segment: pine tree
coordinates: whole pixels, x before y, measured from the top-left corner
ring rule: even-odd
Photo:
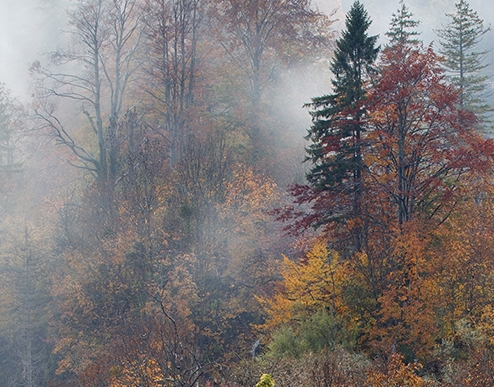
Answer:
[[[420,35],[420,33],[412,29],[418,26],[420,22],[412,19],[413,14],[409,10],[406,6],[403,0],[400,0],[400,4],[401,6],[397,13],[393,13],[389,31],[384,34],[390,39],[390,46],[400,42],[402,44],[407,43],[413,43],[411,44],[419,43],[419,40],[415,39],[411,37]]]
[[[380,48],[376,46],[377,36],[368,36],[367,31],[371,23],[366,10],[360,2],[356,0],[346,17],[346,28],[336,43],[336,48],[330,69],[334,75],[332,94],[314,98],[307,106],[313,109],[311,112],[313,123],[305,138],[313,143],[307,148],[307,160],[312,161],[312,167],[307,175],[309,186],[317,192],[324,192],[344,199],[330,205],[331,209],[326,211],[317,221],[319,225],[338,220],[346,221],[360,217],[361,208],[362,174],[364,167],[362,152],[362,132],[366,130],[361,121],[365,111],[363,104],[367,95],[368,76],[373,72],[373,64]],[[357,235],[356,250],[360,248],[360,243]]]
[[[477,12],[471,9],[466,1],[460,0],[456,5],[456,13],[446,14],[452,21],[443,28],[437,31],[441,48],[440,52],[446,59],[444,65],[453,84],[457,85],[460,91],[460,104],[462,108],[477,114],[481,122],[488,122],[486,114],[494,110],[486,101],[489,93],[487,81],[489,77],[481,73],[488,65],[484,63],[488,51],[477,49],[478,45],[486,33],[490,31],[490,27],[485,27],[483,19],[478,16]]]

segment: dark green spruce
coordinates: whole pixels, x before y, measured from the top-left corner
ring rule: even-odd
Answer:
[[[311,108],[313,123],[306,137],[311,143],[307,149],[307,159],[313,163],[307,175],[309,185],[316,191],[326,192],[334,197],[341,197],[342,201],[334,202],[323,217],[318,221],[319,225],[334,221],[347,221],[361,216],[362,174],[364,169],[362,135],[365,130],[362,120],[366,110],[362,103],[366,100],[369,77],[374,72],[373,65],[380,47],[376,47],[377,36],[368,36],[367,32],[371,22],[363,5],[357,0],[352,6],[346,17],[346,28],[336,42],[336,48],[330,69],[334,75],[333,84],[333,93],[315,98],[306,106]],[[359,238],[357,237],[355,249],[359,249]]]

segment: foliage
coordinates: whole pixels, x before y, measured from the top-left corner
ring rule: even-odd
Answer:
[[[384,372],[379,372],[371,373],[368,380],[369,386],[376,387],[417,387],[426,386],[427,384],[417,373],[421,368],[420,364],[413,363],[407,365],[403,363],[403,358],[398,354],[392,354]]]
[[[330,254],[321,240],[315,244],[300,263],[291,262],[285,255],[281,272],[283,280],[274,296],[268,299],[260,297],[259,300],[268,313],[268,318],[265,324],[258,327],[266,332],[273,332],[273,337],[270,346],[271,353],[276,356],[290,355],[297,357],[310,351],[317,352],[325,348],[333,348],[337,345],[343,345],[348,348],[353,346],[355,339],[353,330],[349,324],[350,312],[344,305],[342,301],[346,266],[338,262],[338,255],[335,251]]]
[[[456,91],[444,81],[438,58],[430,48],[423,50],[415,45],[398,43],[385,49],[382,56],[381,70],[373,92],[373,105],[369,112],[373,128],[366,140],[372,144],[366,164],[371,171],[373,180],[382,187],[397,205],[398,221],[402,223],[411,220],[416,212],[432,215],[438,214],[438,206],[442,207],[446,205],[445,201],[450,200],[452,191],[464,164],[469,162],[473,144],[480,141],[471,130],[476,118],[456,108],[457,96]]]
[[[20,135],[24,128],[22,113],[22,109],[18,101],[15,100],[10,94],[9,90],[2,84],[0,84],[0,169],[5,178],[12,173],[21,171],[22,165],[17,154],[20,149],[16,149],[16,145],[19,141]]]
[[[290,357],[299,358],[309,353],[318,353],[325,349],[333,349],[341,345],[344,348],[351,349],[355,347],[356,339],[356,332],[347,327],[345,319],[335,315],[326,311],[319,311],[308,317],[302,318],[292,327],[283,327],[273,332],[271,341],[269,345],[269,356],[278,357]]]
[[[274,387],[275,383],[273,377],[269,374],[263,374],[260,379],[260,380],[256,385],[256,387]]]
[[[327,221],[321,241],[341,256],[338,281],[322,280],[322,287],[329,297],[324,298],[317,291],[318,279],[327,277],[327,255],[321,254],[323,264],[315,265],[316,260],[309,258],[298,265],[285,259],[285,267],[292,265],[291,274],[281,271],[283,281],[271,298],[261,300],[269,316],[263,328],[268,332],[274,326],[283,327],[272,339],[273,352],[297,357],[306,350],[296,322],[309,326],[305,316],[314,314],[317,302],[347,319],[346,331],[356,330],[360,345],[372,354],[387,358],[398,351],[408,363],[418,359],[427,364],[433,364],[435,342],[451,339],[462,317],[479,321],[476,301],[490,303],[489,290],[481,295],[473,289],[490,289],[488,281],[477,287],[464,277],[457,263],[474,277],[485,278],[477,269],[480,265],[469,258],[469,246],[480,246],[479,241],[469,245],[469,237],[461,237],[461,226],[452,232],[461,239],[452,242],[449,227],[472,210],[473,198],[470,188],[481,186],[482,197],[488,198],[490,189],[482,185],[484,173],[492,169],[492,141],[481,137],[474,129],[477,119],[475,115],[461,108],[459,91],[445,77],[440,58],[434,53],[432,46],[424,48],[408,30],[417,25],[403,4],[401,11],[392,21],[391,42],[381,53],[365,102],[365,118],[359,122],[365,130],[361,132],[359,194],[348,197],[339,189],[335,194],[330,190],[340,184],[345,188],[351,187],[355,173],[346,175],[349,180],[345,183],[338,167],[344,166],[345,162],[333,162],[339,148],[331,148],[331,143],[321,141],[317,155],[312,147],[307,154],[321,158],[320,175],[328,177],[319,188],[298,186],[291,190],[301,208],[299,213],[292,208],[282,215],[282,219],[296,219],[293,228],[303,231],[309,224],[317,225],[322,216]],[[342,222],[343,208],[352,209],[357,195],[359,199],[359,216]],[[358,249],[348,247],[349,235],[358,236]],[[323,127],[333,121],[329,114],[319,121]],[[463,296],[467,288],[471,298],[458,302],[454,298]],[[469,348],[462,356],[469,357],[473,352]],[[480,164],[473,154],[482,154]],[[410,378],[411,385],[423,382]],[[452,283],[461,284],[457,289]]]
[[[418,21],[412,19],[413,14],[409,11],[405,4],[404,0],[400,0],[401,7],[396,14],[393,13],[389,31],[385,34],[390,40],[391,45],[397,44],[414,43],[420,42],[416,39],[412,39],[413,35],[414,36],[420,35],[416,30],[409,31],[409,29],[416,27],[420,24]]]
[[[19,171],[18,154],[30,152],[21,174],[3,173],[0,209],[0,381],[1,385],[108,387],[141,386],[193,387],[198,386],[310,385],[318,387],[389,386],[483,386],[491,383],[493,369],[494,237],[494,143],[474,130],[480,121],[474,110],[461,108],[464,91],[445,75],[443,59],[417,39],[416,22],[403,2],[392,18],[388,43],[379,55],[375,36],[367,36],[371,21],[361,2],[354,3],[334,47],[332,21],[303,0],[216,1],[184,0],[77,0],[69,14],[73,46],[52,53],[49,65],[34,64],[33,121],[23,121],[22,109],[5,88],[0,88],[0,168],[5,172]],[[296,201],[288,210],[272,210],[294,199],[283,188],[302,176],[290,170],[300,146],[289,131],[297,125],[285,88],[306,65],[317,70],[331,54],[332,90],[308,103],[313,121],[309,134],[307,183],[291,187]],[[469,10],[476,43],[487,31]],[[271,214],[293,221],[290,235],[286,235]],[[28,139],[18,134],[27,124],[38,130]]]
[[[244,386],[254,385],[257,381],[259,373],[268,373],[272,375],[278,386],[308,385],[337,387],[341,386],[354,387],[365,385],[367,377],[366,373],[370,368],[370,363],[364,356],[348,352],[338,347],[333,350],[327,350],[317,353],[308,353],[300,358],[286,358],[281,361],[277,358],[258,359],[245,361],[235,368],[232,377],[234,383]]]

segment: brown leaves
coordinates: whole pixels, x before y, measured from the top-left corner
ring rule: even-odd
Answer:
[[[428,385],[417,373],[422,367],[419,363],[404,364],[402,355],[395,353],[390,356],[390,359],[384,370],[371,372],[369,374],[368,380],[369,386],[376,387],[420,387]]]

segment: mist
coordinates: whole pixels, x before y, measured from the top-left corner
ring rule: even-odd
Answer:
[[[16,1],[0,0],[1,9],[0,16],[0,82],[4,83],[16,96],[24,100],[29,96],[29,68],[31,63],[43,57],[45,53],[55,50],[63,39],[63,31],[66,22],[65,9],[68,4],[68,0],[20,0]]]
[[[0,79],[18,98],[27,99],[29,95],[29,67],[32,62],[42,58],[46,53],[57,49],[65,37],[63,32],[66,27],[66,9],[69,4],[69,0],[0,0],[1,9],[0,18]],[[454,0],[407,0],[406,4],[420,23],[418,29],[425,44],[433,42],[436,49],[438,45],[434,29],[439,29],[449,21],[444,13],[455,12]],[[399,8],[399,1],[362,0],[372,21],[370,33],[380,35],[379,43],[384,45],[387,41],[384,34],[388,29],[392,14]],[[318,0],[313,2],[319,10],[329,15],[336,11],[332,18],[338,21],[332,26],[339,31],[343,28],[345,15],[354,2],[349,0]],[[484,20],[486,25],[494,25],[494,4],[483,0],[470,0],[469,4]],[[481,49],[490,51],[486,63],[494,63],[494,55],[492,48],[494,39],[493,32],[489,32],[480,44]],[[490,75],[494,74],[494,69],[490,65],[486,70]]]
[[[442,28],[450,22],[450,18],[445,15],[448,13],[454,13],[456,10],[455,4],[457,0],[406,0],[405,4],[413,14],[414,19],[420,22],[417,30],[420,34],[419,38],[423,40],[425,46],[432,43],[434,48],[438,51],[439,47],[438,38],[434,31]],[[399,8],[399,1],[361,0],[367,10],[372,22],[369,32],[370,34],[379,35],[379,44],[383,45],[387,43],[387,39],[385,33],[388,29],[392,16]],[[494,3],[484,0],[471,0],[467,2],[470,6],[484,21],[484,27],[494,26]],[[483,39],[479,44],[479,49],[489,51],[485,63],[490,65],[484,71],[491,76],[494,74],[494,53],[493,49],[494,45],[494,32],[490,31],[485,35]],[[342,0],[341,9],[346,15],[354,1]],[[344,27],[341,23],[340,29]]]
[[[317,29],[327,21],[310,11],[304,1],[281,2],[280,14],[270,13],[273,2],[234,0],[63,0],[0,0],[0,80],[18,99],[0,101],[0,208],[0,386],[110,386],[162,384],[186,387],[209,386],[254,386],[261,373],[252,344],[265,345],[260,336],[267,318],[266,300],[278,292],[284,261],[309,263],[307,254],[320,225],[306,219],[289,235],[281,219],[296,223],[319,194],[307,188],[306,137],[312,118],[306,106],[312,99],[332,92],[331,49],[354,0],[314,0],[314,5],[334,21],[328,34]],[[317,325],[325,333],[348,324],[349,342],[370,310],[373,314],[378,303],[364,298],[371,293],[366,272],[353,276],[353,266],[367,270],[368,257],[356,255],[355,265],[337,264],[336,252],[321,252],[321,267],[333,261],[321,288],[327,301],[321,321],[296,320]],[[454,12],[454,1],[408,0],[406,4],[420,23],[419,30],[426,45],[435,40],[434,30],[447,23],[446,12]],[[368,193],[387,217],[377,218],[374,239],[385,269],[395,267],[385,241],[397,227],[387,227],[388,217],[394,221],[394,203],[382,189]],[[373,22],[369,34],[379,34],[379,44],[384,45],[391,16],[399,7],[399,1],[362,0]],[[279,30],[262,38],[251,32],[265,11],[272,18],[265,27]],[[491,23],[494,5],[481,7],[481,0],[472,0],[471,6]],[[352,356],[343,361],[317,361],[321,365],[346,364],[358,370],[365,362]],[[345,243],[344,219],[326,245]],[[493,305],[494,278],[488,292],[482,305]],[[341,303],[342,317],[350,316],[348,322],[335,320],[336,302]],[[41,65],[31,67],[38,86],[31,90],[30,65],[39,60]],[[493,38],[489,32],[481,45],[489,51]],[[70,5],[75,7],[76,22],[68,25]],[[282,383],[276,385],[321,384],[307,381]],[[229,371],[235,368],[244,375],[242,381]],[[51,64],[46,55],[60,49]],[[19,142],[19,156],[8,157]],[[333,216],[332,203],[322,209]],[[494,242],[490,242],[486,255],[494,251]],[[493,263],[478,278],[494,270]],[[465,284],[476,276],[466,273]],[[484,220],[491,226],[493,212]],[[301,191],[293,196],[286,187]],[[333,340],[327,348],[343,344]],[[292,17],[297,6],[299,18]],[[29,374],[30,382],[20,383]]]

